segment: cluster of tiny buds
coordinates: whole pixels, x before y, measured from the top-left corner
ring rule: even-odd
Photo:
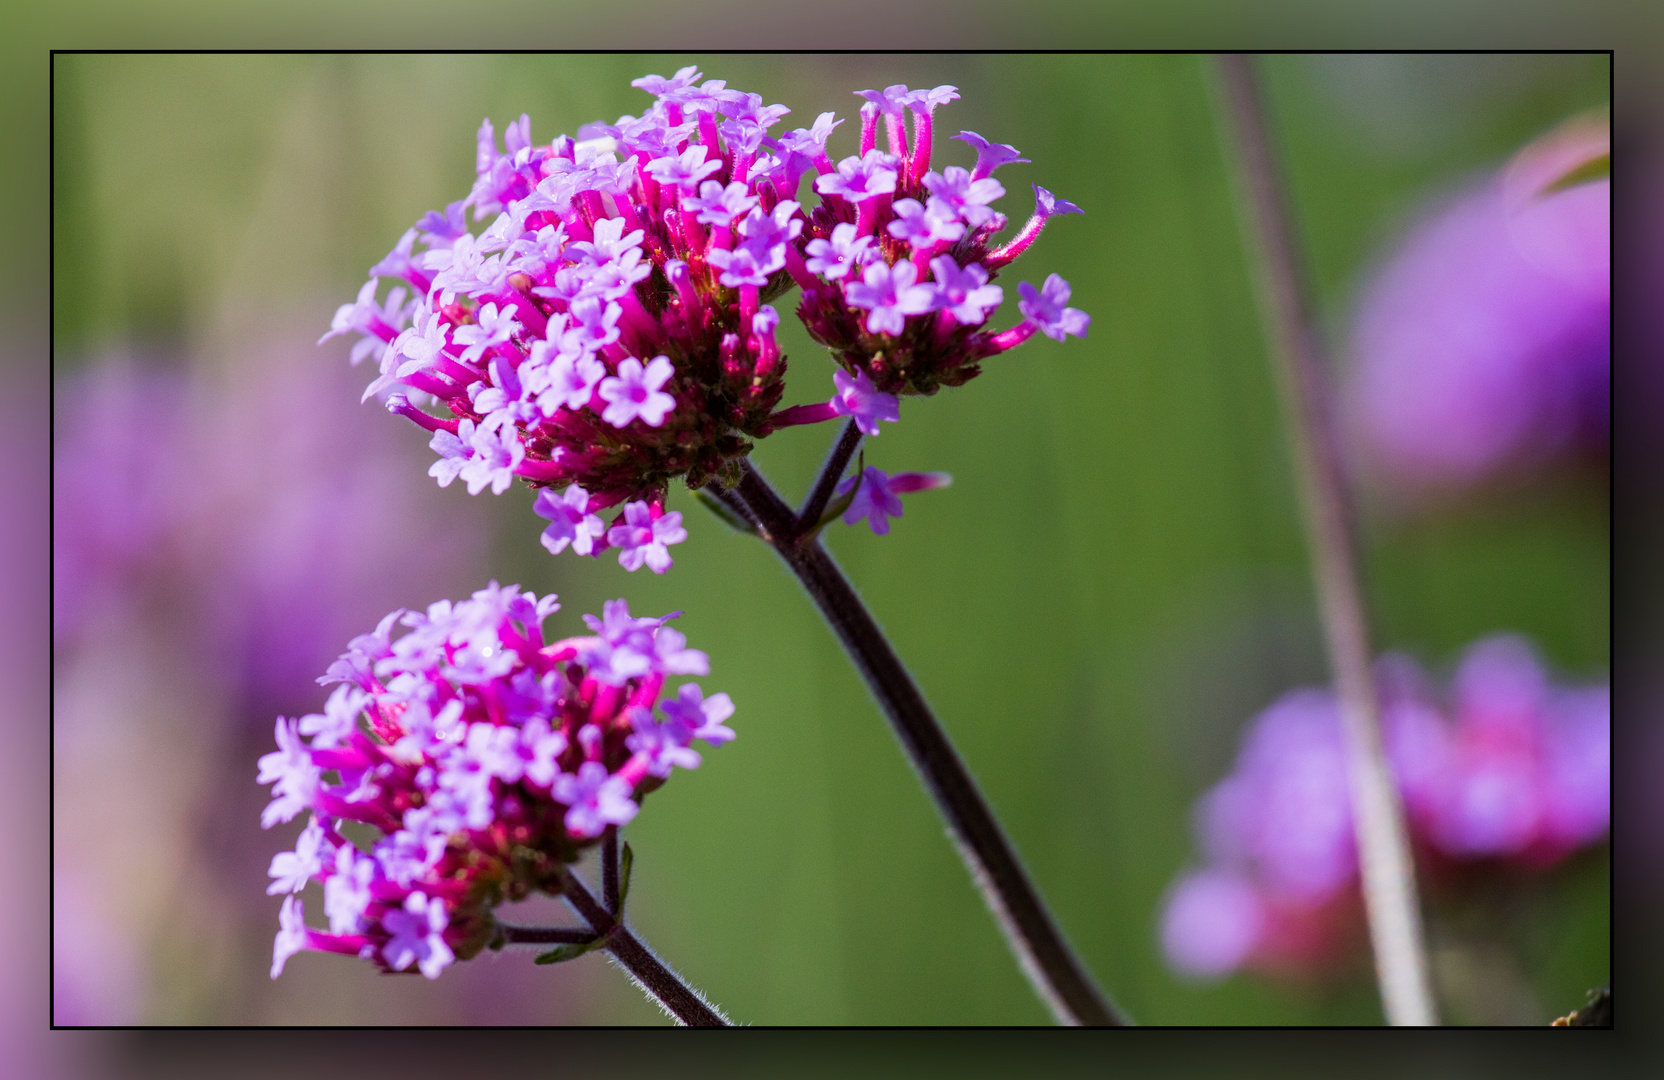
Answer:
[[[268,828],[311,812],[294,849],[272,859],[270,895],[285,894],[271,972],[276,979],[290,956],[306,948],[372,959],[384,972],[418,968],[428,978],[489,945],[498,931],[492,908],[539,891],[559,893],[562,869],[611,828],[632,821],[643,798],[677,768],[698,767],[695,740],[715,745],[735,737],[725,722],[735,711],[727,693],[707,697],[693,681],[668,692],[667,678],[708,675],[708,659],[661,618],[632,617],[624,600],[606,603],[603,618],[585,617],[592,634],[545,643],[540,625],[559,606],[554,595],[541,597],[493,582],[466,601],[433,603],[425,612],[393,611],[372,632],[355,639],[319,683],[339,683],[320,714],[276,721],[277,750],[260,758],[258,781],[274,786],[261,823]],[[313,878],[321,880],[328,931],[308,927],[299,894]],[[380,839],[361,847],[342,829],[350,821],[381,831]]]
[[[502,493],[518,478],[541,490],[538,511],[552,520],[544,545],[592,555],[617,546],[622,564],[663,572],[671,563],[667,548],[684,537],[679,515],[663,510],[669,480],[733,485],[755,440],[787,426],[850,416],[866,435],[899,418],[899,395],[932,393],[977,375],[980,361],[1042,333],[1056,339],[1085,335],[1090,318],[1068,305],[1070,286],[1054,273],[1039,287],[1020,283],[1022,322],[997,333],[984,327],[1005,296],[992,278],[1033,243],[1050,216],[1081,211],[1036,185],[1036,211],[1011,240],[994,243],[1007,220],[990,205],[1006,193],[992,174],[1001,165],[1025,161],[1013,147],[960,132],[978,156],[972,168],[931,169],[933,112],[958,96],[956,88],[862,90],[860,153],[833,163],[826,144],[839,122],[831,112],[786,135],[769,134],[789,110],[688,69],[633,82],[656,99],[646,113],[535,145],[527,116],[508,127],[500,148],[489,120],[479,130],[475,185],[467,197],[424,216],[374,268],[354,304],[341,305],[325,338],[357,331],[352,361],[375,360],[380,373],[365,391],[431,433],[437,482]],[[787,363],[776,335],[781,316],[769,302],[796,285],[803,291],[797,314],[839,365],[827,403],[780,409]],[[820,204],[808,210],[795,197],[810,174]],[[489,226],[476,236],[467,224],[469,210]],[[402,281],[378,301],[382,277]],[[609,524],[598,513],[623,504]],[[876,145],[882,116],[888,149]]]

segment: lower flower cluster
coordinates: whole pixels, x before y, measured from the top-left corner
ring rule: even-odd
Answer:
[[[725,692],[707,698],[694,682],[666,695],[667,678],[708,674],[708,659],[662,618],[632,617],[624,600],[606,603],[603,618],[585,617],[593,634],[545,643],[541,627],[557,600],[492,583],[465,601],[435,603],[425,613],[394,611],[372,633],[357,637],[319,683],[339,683],[321,713],[276,722],[277,751],[260,758],[259,782],[274,786],[261,823],[267,828],[312,812],[294,850],[273,857],[268,894],[284,894],[271,977],[279,977],[289,956],[306,949],[358,955],[391,972],[417,968],[431,980],[453,961],[474,956],[497,936],[493,908],[540,891],[559,893],[563,865],[637,814],[641,797],[664,782],[674,767],[694,768],[702,759],[691,743],[721,744],[735,735],[724,723],[735,709]],[[299,894],[313,877],[322,881],[328,931],[308,927]],[[342,831],[344,822],[364,823],[383,834],[364,850]],[[409,629],[395,639],[395,622]]]
[[[1419,872],[1436,886],[1464,868],[1503,863],[1525,873],[1545,868],[1605,836],[1610,822],[1610,695],[1608,687],[1552,687],[1529,644],[1517,637],[1492,637],[1472,644],[1460,664],[1449,704],[1441,704],[1412,660],[1389,655],[1378,664],[1384,743],[1410,826]],[[1173,968],[1192,977],[1219,977],[1244,966],[1311,972],[1335,959],[1359,920],[1358,867],[1338,708],[1330,692],[1308,689],[1287,694],[1255,719],[1232,774],[1203,796],[1196,808],[1196,826],[1210,865],[1184,875],[1169,892],[1161,926],[1162,944]]]

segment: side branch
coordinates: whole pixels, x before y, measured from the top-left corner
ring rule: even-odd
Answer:
[[[798,537],[797,516],[747,460],[742,462],[742,478],[734,490],[764,531],[764,538],[778,550],[794,547]]]
[[[596,940],[598,936],[594,930],[577,928],[553,927],[528,927],[503,924],[499,923],[497,927],[499,940],[505,944],[588,944]]]
[[[822,468],[815,485],[797,516],[797,531],[800,535],[813,528],[823,515],[837,485],[862,439],[862,435],[855,420],[851,418],[846,423],[839,437]]]
[[[729,1026],[727,1018],[665,964],[620,921],[600,904],[573,872],[568,870],[562,874],[562,895],[579,915],[591,924],[594,934],[606,939],[605,949],[631,976],[634,981],[670,1015],[682,1025],[700,1027]]]

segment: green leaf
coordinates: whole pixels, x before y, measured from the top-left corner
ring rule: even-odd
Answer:
[[[1611,171],[1611,156],[1610,151],[1581,163],[1547,185],[1539,193],[1539,198],[1583,184],[1610,177]]]
[[[622,849],[619,872],[618,911],[614,913],[616,917],[621,918],[630,885],[631,875],[633,864],[633,852],[629,844],[624,842]]]
[[[697,500],[732,528],[740,532],[754,535],[757,531],[751,524],[740,517],[718,499],[702,487],[692,492]]]

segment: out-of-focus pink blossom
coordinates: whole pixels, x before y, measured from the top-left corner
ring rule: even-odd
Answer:
[[[1523,150],[1508,167],[1473,184],[1424,213],[1364,287],[1350,334],[1347,403],[1349,422],[1371,480],[1402,497],[1464,489],[1512,472],[1541,466],[1580,449],[1604,455],[1609,430],[1610,340],[1610,181],[1603,177],[1554,191],[1554,180],[1603,151],[1608,141],[1605,125],[1585,121],[1566,126]]]
[[[247,699],[274,702],[304,686],[359,624],[406,595],[414,582],[430,588],[466,580],[485,537],[482,519],[448,510],[427,484],[409,483],[409,461],[421,448],[363,422],[358,406],[339,396],[348,380],[300,343],[250,342],[231,377],[218,378],[120,359],[96,364],[60,382],[54,454],[54,639],[59,648],[74,648],[95,622],[113,618],[146,620],[147,633],[192,634]]]
[[[1414,661],[1402,656],[1385,656],[1378,667],[1385,746],[1418,850],[1445,863],[1506,860],[1522,870],[1541,869],[1604,837],[1609,825],[1610,786],[1609,691],[1603,686],[1564,688],[1553,685],[1528,642],[1516,636],[1494,636],[1472,644],[1458,667],[1451,694],[1442,701]],[[1159,932],[1173,969],[1188,977],[1217,978],[1244,966],[1312,971],[1334,961],[1357,919],[1357,861],[1349,792],[1336,700],[1326,689],[1293,690],[1266,710],[1251,724],[1232,773],[1198,800],[1194,823],[1208,866],[1182,876],[1167,897]]]
[[[1264,904],[1254,884],[1240,875],[1212,870],[1189,874],[1176,882],[1165,904],[1161,922],[1161,940],[1170,964],[1182,974],[1200,979],[1224,976],[1240,967],[1256,949],[1263,934],[1265,918]]]
[[[1544,865],[1603,837],[1609,825],[1610,779],[1610,701],[1607,687],[1557,688],[1550,684],[1529,643],[1519,637],[1493,637],[1470,647],[1457,672],[1450,718],[1424,696],[1412,691],[1387,705],[1383,723],[1389,757],[1398,776],[1413,830],[1437,851],[1454,859],[1503,857]]]

